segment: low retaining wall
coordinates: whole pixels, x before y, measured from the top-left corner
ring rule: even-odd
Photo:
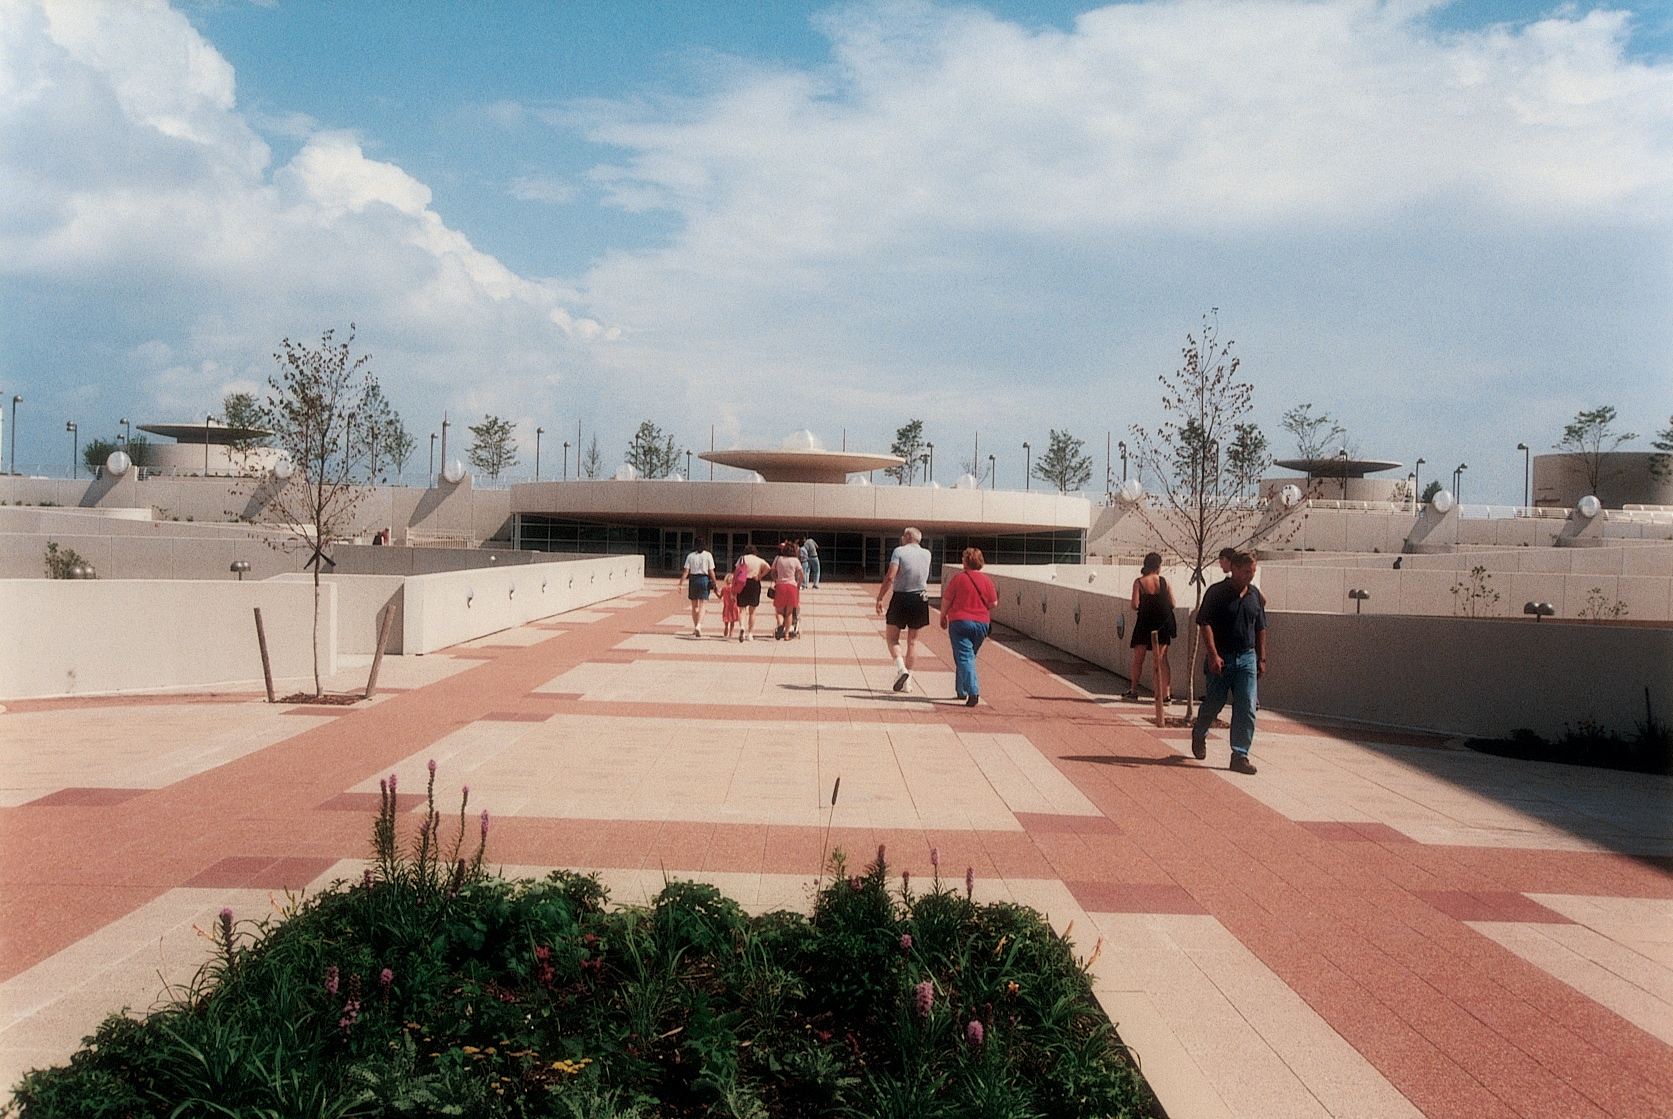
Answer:
[[[1521,620],[1272,611],[1269,616],[1269,669],[1260,686],[1262,706],[1275,710],[1448,735],[1499,737],[1525,727],[1549,737],[1588,718],[1622,733],[1644,719],[1646,696],[1659,719],[1673,720],[1673,629],[1663,626],[1552,624]],[[1060,567],[1053,571],[987,568],[1000,593],[994,620],[1125,677],[1131,664],[1128,642],[1133,611],[1123,597],[1085,581],[1086,568]],[[1181,639],[1172,653],[1176,693],[1183,692],[1186,619],[1181,616]]]
[[[644,581],[644,560],[641,555],[601,557],[562,563],[521,565],[505,568],[488,568],[409,577],[403,583],[403,653],[422,654],[641,589]]]
[[[244,582],[181,580],[24,580],[0,580],[0,699],[163,690],[217,685],[262,686],[262,669],[252,610],[261,607],[274,674],[282,686],[293,688],[312,679],[313,588],[309,581]],[[322,585],[320,662],[324,674],[336,671],[337,588]]]

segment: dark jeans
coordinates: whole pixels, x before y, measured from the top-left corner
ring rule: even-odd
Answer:
[[[1247,755],[1251,747],[1255,729],[1257,694],[1257,653],[1252,649],[1224,658],[1223,672],[1219,674],[1206,673],[1207,688],[1192,731],[1194,739],[1203,740],[1230,696],[1233,707],[1230,736],[1232,752]]]

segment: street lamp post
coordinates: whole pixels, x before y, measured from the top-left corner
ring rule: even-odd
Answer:
[[[934,446],[933,442],[926,442],[927,454],[927,475],[926,479],[927,483],[933,485],[933,456]]]
[[[433,486],[435,474],[434,463],[436,449],[437,433],[430,433],[429,440],[429,467],[430,485]]]
[[[1454,476],[1454,489],[1453,493],[1455,501],[1461,504],[1461,481],[1462,473],[1468,469],[1467,464],[1462,463],[1455,469]]]
[[[1127,446],[1124,441],[1118,441],[1118,447],[1123,467],[1123,484],[1128,480],[1128,451]]]
[[[204,477],[207,478],[210,472],[210,452],[209,448],[210,426],[213,416],[206,413],[205,434],[205,464]]]
[[[1413,479],[1414,505],[1414,511],[1418,502],[1418,498],[1421,468],[1426,463],[1426,459],[1419,457],[1414,464]]]
[[[447,440],[448,430],[451,425],[444,411],[444,420],[441,426],[441,455],[443,462],[442,468],[444,473],[447,469]]]
[[[541,437],[544,433],[543,427],[537,427],[536,436],[537,440],[536,451],[534,481],[539,482],[540,472]]]
[[[989,458],[990,468],[989,474],[990,476],[990,490],[995,489],[995,472],[996,456],[990,452]]]
[[[1519,443],[1516,448],[1524,452],[1525,464],[1524,508],[1528,508],[1531,504],[1531,451],[1528,445],[1524,443]]]
[[[120,426],[124,426],[125,432],[123,442],[123,446],[125,450],[131,445],[131,428],[130,421],[124,418],[118,420]]]
[[[687,464],[686,480],[689,482],[691,480],[692,462],[693,455],[689,448],[686,452]]]
[[[12,408],[12,433],[11,456],[11,473],[16,475],[16,445],[18,436],[17,417],[17,405],[24,399],[19,395],[14,395],[11,400]]]
[[[1031,448],[1030,443],[1025,441],[1023,445],[1025,452],[1025,491],[1031,490]]]
[[[78,465],[77,460],[79,449],[78,442],[79,438],[77,425],[73,422],[66,421],[66,432],[72,434],[72,479],[78,478]]]
[[[1341,500],[1345,502],[1347,489],[1346,484],[1348,478],[1346,464],[1349,458],[1348,450],[1345,447],[1340,449],[1337,456],[1342,465],[1341,488]]]
[[[567,481],[567,466],[568,452],[571,446],[568,441],[564,441],[563,446],[563,479]]]

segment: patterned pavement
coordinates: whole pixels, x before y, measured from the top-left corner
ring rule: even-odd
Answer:
[[[833,585],[804,594],[804,638],[748,643],[690,635],[683,601],[665,580],[642,592],[425,657],[386,661],[383,695],[350,709],[270,707],[252,696],[183,696],[19,702],[0,717],[0,1076],[63,1058],[109,1008],[146,1006],[206,958],[196,932],[225,904],[242,919],[270,914],[273,893],[359,875],[379,776],[395,771],[415,791],[434,757],[444,811],[465,783],[496,818],[489,851],[511,874],[597,868],[624,902],[647,899],[668,874],[712,880],[754,910],[805,905],[824,839],[855,853],[886,843],[895,866],[926,878],[931,846],[954,878],[973,866],[979,895],[1036,905],[1090,957],[1099,995],[1172,1117],[1670,1116],[1673,1107],[1673,780],[1492,759],[1422,739],[1261,717],[1254,778],[1228,774],[1223,731],[1202,763],[1189,759],[1185,731],[1148,726],[1140,709],[1116,702],[1116,680],[1024,638],[1003,635],[982,651],[983,706],[954,703],[948,646],[932,627],[913,689],[897,695],[867,588]]]

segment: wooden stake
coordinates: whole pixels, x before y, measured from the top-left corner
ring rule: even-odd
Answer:
[[[370,699],[375,693],[377,680],[395,613],[395,607],[392,602],[383,612],[373,661],[363,698]]]
[[[268,703],[276,703],[276,699],[269,654],[264,628],[261,609],[255,606],[254,616],[264,675]]]
[[[1152,630],[1150,636],[1150,645],[1152,668],[1153,691],[1155,698],[1155,720],[1158,728],[1165,728],[1164,697],[1161,691],[1159,665],[1159,631]]]

